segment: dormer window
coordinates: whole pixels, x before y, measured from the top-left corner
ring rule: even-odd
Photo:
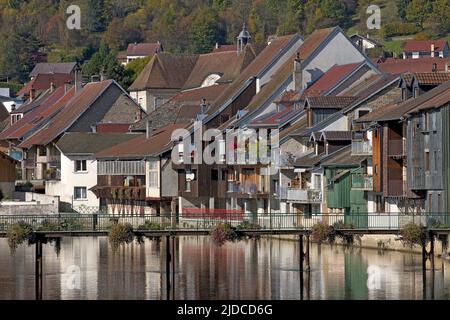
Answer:
[[[212,86],[217,84],[217,82],[221,77],[221,75],[219,74],[210,74],[204,79],[201,85],[202,88]]]

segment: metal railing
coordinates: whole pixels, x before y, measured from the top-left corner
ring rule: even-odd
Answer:
[[[343,229],[380,231],[390,230],[397,231],[409,223],[413,223],[425,226],[430,229],[450,229],[450,214],[435,213],[413,214],[366,213],[348,214],[261,214],[222,210],[214,213],[202,212],[197,213],[193,212],[158,216],[152,215],[130,216],[116,216],[104,214],[65,214],[43,215],[4,215],[0,216],[0,232],[6,232],[11,226],[21,222],[31,225],[34,231],[57,232],[107,232],[114,223],[129,223],[135,231],[157,230],[166,231],[173,231],[194,230],[207,231],[220,223],[228,223],[236,228],[246,222],[252,224],[245,227],[250,230],[257,229],[261,231],[311,230],[314,225],[320,222]]]
[[[354,140],[351,145],[352,153],[352,155],[372,155],[372,145],[370,141],[360,141]]]
[[[288,188],[287,191],[287,200],[290,201],[296,202],[313,203],[318,203],[322,202],[322,193],[320,190],[310,189],[302,189]]]

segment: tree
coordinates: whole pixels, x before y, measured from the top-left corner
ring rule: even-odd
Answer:
[[[406,17],[407,21],[416,23],[421,28],[423,29],[423,23],[427,20],[430,15],[432,7],[431,4],[432,3],[428,0],[412,0],[409,4],[406,9]]]
[[[288,34],[298,32],[302,30],[301,22],[304,17],[304,13],[303,2],[302,0],[287,0],[287,14],[285,22],[277,29],[280,34]]]
[[[437,34],[442,35],[446,35],[444,34],[450,33],[450,2],[447,0],[436,0],[433,4],[432,12],[430,16],[430,20],[433,25],[433,29],[435,30]]]
[[[206,53],[211,51],[214,46],[215,42],[223,43],[225,39],[225,33],[221,25],[219,17],[217,13],[214,9],[205,8],[198,11],[195,15],[190,29],[191,51],[197,53]]]
[[[398,15],[403,21],[406,21],[406,10],[408,6],[411,1],[412,0],[396,0],[396,3]]]

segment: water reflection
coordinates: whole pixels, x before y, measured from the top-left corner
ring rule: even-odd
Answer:
[[[449,261],[436,260],[436,272],[427,271],[425,293],[422,281],[421,256],[405,253],[358,249],[345,249],[339,246],[313,246],[311,252],[311,272],[304,272],[303,293],[300,285],[298,241],[271,239],[250,240],[227,244],[219,248],[212,244],[209,237],[179,237],[175,243],[176,250],[175,271],[175,299],[400,299],[448,299],[450,295],[450,277],[443,271],[448,267]],[[147,240],[141,245],[134,243],[122,248],[114,256],[106,238],[66,238],[61,241],[60,256],[56,256],[55,243],[44,245],[44,268],[43,299],[166,299],[165,266],[165,241]],[[34,247],[19,247],[15,256],[11,256],[5,239],[0,239],[0,299],[34,299]]]

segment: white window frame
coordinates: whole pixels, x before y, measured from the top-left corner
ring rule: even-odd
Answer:
[[[88,172],[87,167],[87,160],[86,160],[80,159],[82,160],[75,160],[74,163],[74,169],[75,173],[86,173]],[[80,162],[81,164],[81,170],[78,170],[77,168],[78,166],[76,165]],[[84,171],[83,168],[83,163],[85,164],[84,167]]]
[[[87,200],[87,187],[83,186],[75,186],[74,189],[74,196],[73,194],[74,200]],[[81,197],[77,197],[77,189],[81,190]],[[83,193],[83,189],[84,191],[84,196]]]
[[[150,161],[149,164],[149,178],[148,187],[151,188],[158,188],[160,187],[159,178],[159,169],[158,162],[156,161]]]

